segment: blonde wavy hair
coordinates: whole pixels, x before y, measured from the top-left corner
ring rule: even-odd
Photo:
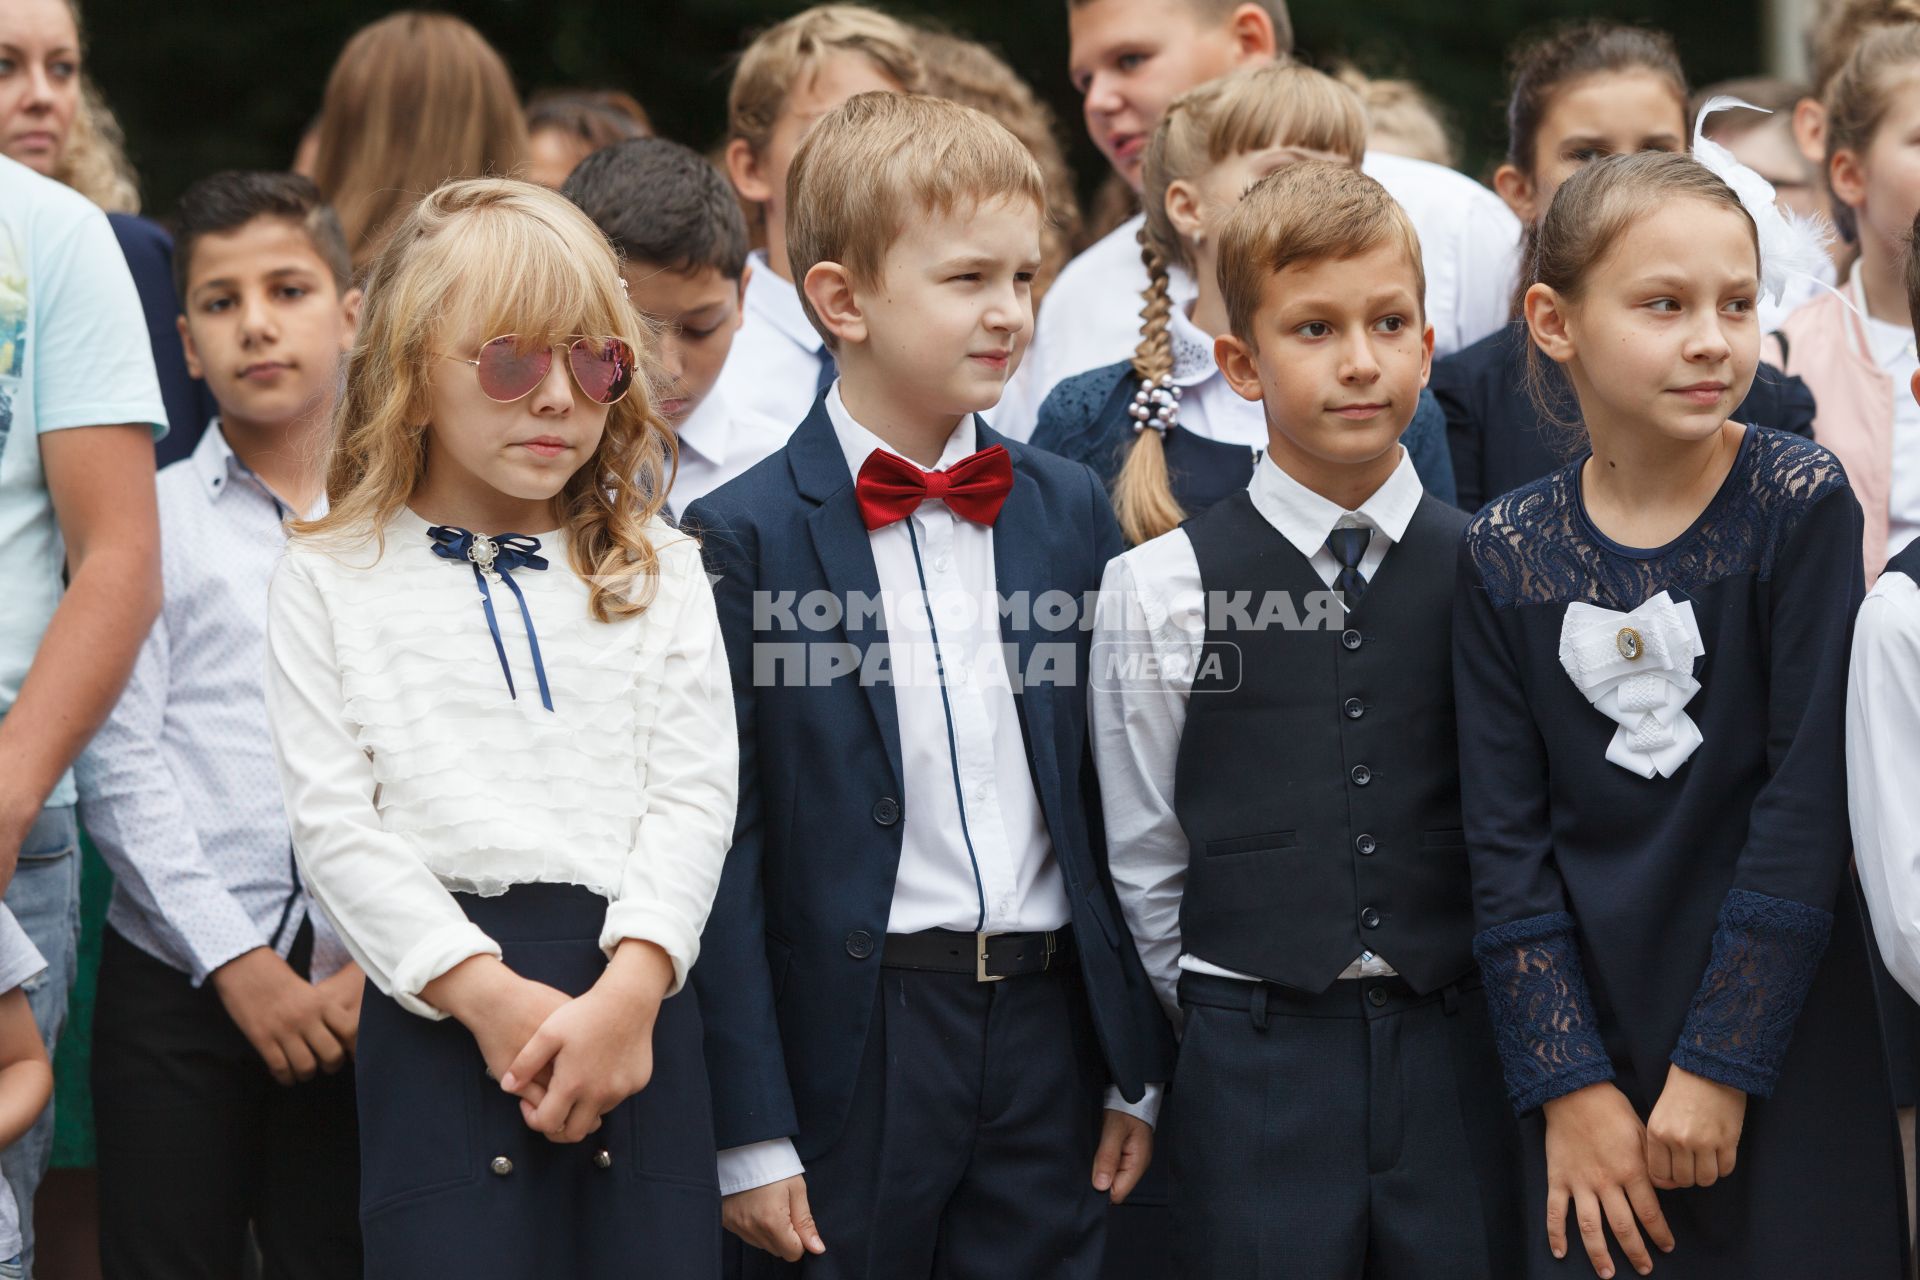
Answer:
[[[1167,190],[1176,181],[1194,181],[1230,157],[1285,145],[1342,156],[1357,170],[1364,155],[1369,123],[1358,93],[1328,75],[1298,63],[1283,61],[1235,72],[1176,97],[1151,136],[1143,160],[1142,204],[1145,218],[1139,237],[1149,282],[1143,294],[1141,338],[1132,359],[1133,375],[1144,383],[1158,385],[1172,370],[1170,266],[1192,269],[1192,255],[1167,210]],[[1145,542],[1180,525],[1186,514],[1173,495],[1162,433],[1147,427],[1137,431],[1113,487],[1114,508],[1123,532],[1131,543]]]
[[[609,409],[604,432],[592,458],[570,478],[556,499],[574,571],[590,585],[590,611],[600,622],[640,614],[650,601],[659,562],[647,528],[663,504],[676,454],[671,432],[653,406],[652,336],[624,294],[615,253],[592,223],[571,202],[544,188],[511,179],[471,179],[445,183],[418,202],[397,226],[371,266],[357,339],[348,360],[345,391],[336,406],[326,467],[327,514],[292,527],[297,538],[384,546],[382,532],[425,478],[431,401],[429,372],[449,338],[468,329],[559,343],[581,334],[621,338],[642,358],[643,366],[628,394]]]
[[[66,6],[75,29],[76,43],[81,53],[81,71],[77,107],[64,149],[52,177],[85,197],[107,213],[138,214],[141,205],[137,176],[126,155],[123,130],[101,94],[85,71],[86,41],[84,22],[77,0],[67,0]]]

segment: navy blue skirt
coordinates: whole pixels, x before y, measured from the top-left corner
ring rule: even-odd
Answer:
[[[557,1144],[525,1127],[516,1100],[489,1079],[474,1037],[455,1020],[432,1021],[407,1012],[370,985],[364,999],[356,1061],[361,1142],[361,1207],[367,1280],[523,1280],[537,1276],[698,1279],[718,1275],[719,1196],[699,1010],[691,986],[664,1002],[654,1029],[654,1073],[648,1087],[607,1114],[600,1130],[578,1144]],[[598,944],[606,900],[579,886],[529,884],[495,897],[454,895],[470,918],[502,945],[504,961],[517,973],[575,996],[589,989],[607,964]]]

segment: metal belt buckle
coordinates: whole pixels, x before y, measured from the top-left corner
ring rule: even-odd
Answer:
[[[976,932],[976,981],[984,983],[1003,981],[1006,975],[990,975],[986,972],[987,948],[989,940],[1002,935],[997,932]]]

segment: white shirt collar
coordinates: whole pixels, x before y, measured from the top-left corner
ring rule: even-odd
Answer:
[[[190,465],[201,481],[210,500],[215,500],[229,487],[236,472],[237,457],[224,437],[220,419],[216,414],[209,422],[188,459]]]
[[[764,250],[755,250],[750,255],[744,305],[749,310],[761,316],[804,350],[818,354],[825,343],[808,318],[801,305],[798,289],[794,284],[781,278],[770,266]]]
[[[690,453],[716,467],[723,466],[727,459],[730,442],[733,434],[731,418],[724,398],[716,385],[680,424],[675,433],[682,453]]]
[[[1169,335],[1172,354],[1172,377],[1176,385],[1187,387],[1202,383],[1220,372],[1214,356],[1214,338],[1200,330],[1189,317],[1185,305],[1176,305],[1171,308],[1169,320]]]
[[[855,420],[845,406],[840,394],[840,383],[836,381],[825,396],[825,406],[851,473],[857,478],[861,467],[874,451],[879,450],[905,457]],[[937,464],[930,468],[906,458],[923,471],[943,471],[976,451],[976,429],[973,414],[965,416],[949,438]]]
[[[1352,513],[1306,487],[1264,455],[1256,466],[1249,493],[1260,514],[1304,556],[1310,558],[1323,548],[1330,533],[1345,520],[1354,518],[1396,542],[1401,541],[1424,492],[1409,454],[1401,447],[1399,462],[1389,478]]]

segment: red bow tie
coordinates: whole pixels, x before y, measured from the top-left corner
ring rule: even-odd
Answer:
[[[870,532],[907,518],[927,499],[943,501],[957,515],[975,523],[992,526],[1012,488],[1013,478],[1009,451],[997,444],[968,456],[944,471],[927,472],[887,450],[874,450],[863,463],[857,476],[856,493],[863,520]]]

